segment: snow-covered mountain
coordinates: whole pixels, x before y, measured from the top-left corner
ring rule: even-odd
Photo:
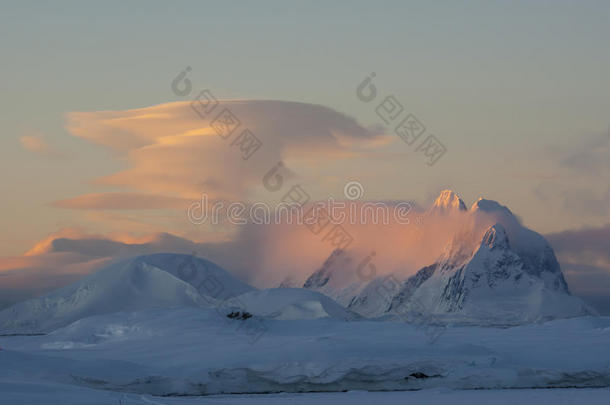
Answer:
[[[137,257],[137,260],[159,268],[192,285],[200,294],[219,299],[225,299],[256,290],[255,288],[237,279],[226,270],[208,260],[191,255],[176,254],[168,253],[155,254]]]
[[[305,281],[303,289],[285,288],[257,291],[213,263],[193,256],[176,254],[152,254],[114,264],[73,284],[41,297],[20,303],[0,312],[0,333],[37,333],[50,331],[80,319],[96,315],[154,308],[227,306],[227,301],[238,296],[241,309],[257,316],[279,319],[312,319],[322,317],[353,319],[355,313],[366,317],[407,316],[414,314],[429,314],[439,320],[491,324],[513,324],[588,314],[591,310],[577,298],[571,295],[553,251],[541,235],[523,226],[510,210],[494,201],[479,198],[469,210],[455,192],[443,191],[425,215],[427,222],[451,229],[451,237],[447,240],[447,232],[438,238],[444,247],[439,257],[417,271],[403,272],[397,271],[373,273],[354,271],[364,265],[362,260],[355,260],[350,251],[335,250],[320,268]]]
[[[381,316],[386,314],[403,315],[422,313],[435,316],[435,320],[469,322],[491,324],[513,324],[589,314],[591,310],[579,299],[571,295],[553,251],[551,247],[541,235],[523,226],[508,208],[492,200],[478,199],[469,210],[455,192],[444,190],[425,214],[437,220],[460,224],[438,259],[408,277],[397,273],[366,280],[356,274],[349,252],[335,251],[320,269],[314,272],[305,282],[304,287],[325,293],[349,309],[366,316]]]
[[[80,320],[100,315],[153,309],[187,307],[214,308],[223,316],[235,310],[268,319],[287,320],[327,318],[342,320],[360,319],[359,315],[347,310],[330,298],[318,292],[299,288],[280,288],[259,291],[235,278],[214,263],[192,256],[176,254],[153,254],[139,257],[112,265],[68,286],[41,297],[20,303],[0,312],[0,334],[23,334],[46,333]]]
[[[229,303],[236,300],[236,306],[245,308],[249,313],[266,318],[285,320],[331,318],[345,320],[350,320],[360,318],[358,315],[349,311],[327,296],[318,292],[300,288],[274,288],[263,290],[250,292],[239,296],[234,300],[229,300]]]
[[[421,270],[403,284],[387,311],[391,313],[405,313],[423,310],[431,314],[455,320],[481,323],[504,324],[512,324],[583,315],[588,313],[586,306],[577,298],[570,294],[562,274],[553,257],[547,256],[548,252],[542,251],[539,258],[518,254],[512,248],[504,227],[498,223],[489,228],[483,237],[478,248],[469,254],[468,247],[455,240],[448,246],[445,254],[434,264]],[[532,267],[532,263],[538,262],[538,266]]]
[[[453,191],[449,190],[443,190],[434,202],[432,206],[429,211],[429,213],[447,215],[457,212],[462,211],[466,211],[468,210],[465,204],[461,198]]]
[[[83,318],[108,313],[156,308],[185,307],[209,307],[216,304],[216,299],[224,299],[252,291],[254,288],[234,278],[226,271],[209,261],[186,255],[170,254],[154,254],[140,257],[111,265],[71,285],[59,289],[41,297],[19,303],[0,312],[0,333],[45,333]]]
[[[354,264],[353,258],[340,249],[336,249],[331,254],[317,271],[312,274],[304,283],[303,288],[318,291],[328,296],[333,298],[340,304],[347,307],[352,299],[365,285],[353,272],[342,271],[342,269],[352,268]]]

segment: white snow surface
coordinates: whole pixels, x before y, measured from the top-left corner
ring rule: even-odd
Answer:
[[[358,315],[349,311],[325,295],[315,291],[297,288],[274,288],[258,291],[250,292],[236,297],[237,307],[243,307],[249,313],[263,317],[281,320],[314,319],[328,317],[345,320],[357,318]]]
[[[209,307],[216,304],[218,299],[235,296],[255,289],[234,278],[227,272],[209,261],[185,255],[171,254],[155,254],[136,258],[112,265],[93,274],[71,285],[62,288],[40,297],[19,303],[0,312],[0,334],[21,333],[46,333],[85,317],[122,311],[156,308],[187,307]]]
[[[610,387],[610,317],[585,317],[505,328],[464,326],[442,327],[426,324],[368,320],[346,321],[326,317],[312,320],[230,319],[215,309],[189,307],[176,309],[156,309],[100,315],[86,318],[42,336],[22,336],[0,337],[0,383],[35,381],[146,395],[195,395],[284,392],[335,392],[347,390],[405,390],[444,387],[453,389],[559,387]]]
[[[372,404],[395,405],[416,404],[439,405],[464,405],[481,404],[504,405],[524,404],[547,405],[567,404],[574,405],[586,404],[591,405],[607,405],[610,394],[609,388],[588,389],[553,389],[467,390],[433,389],[415,391],[383,392],[351,391],[343,393],[294,393],[242,395],[230,395],[199,397],[154,397],[149,395],[117,393],[59,384],[31,383],[24,382],[6,383],[0,382],[0,403],[14,405],[239,405],[243,404],[252,405],[368,405]]]

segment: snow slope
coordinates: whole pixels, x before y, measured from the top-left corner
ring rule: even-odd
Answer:
[[[153,308],[162,308],[191,306],[200,307],[209,307],[215,304],[217,299],[238,295],[255,289],[235,279],[225,271],[211,262],[185,255],[166,254],[143,256],[109,266],[73,284],[52,292],[46,295],[17,304],[0,312],[0,334],[29,333],[45,333],[85,317],[116,312]]]
[[[304,283],[303,288],[320,292],[332,298],[345,307],[349,305],[354,296],[360,292],[367,284],[359,279],[354,272],[341,271],[344,269],[353,268],[353,258],[343,250],[339,249],[335,249],[322,265],[320,269],[316,270]]]
[[[160,309],[109,314],[86,318],[44,336],[0,337],[0,383],[32,380],[123,392],[156,395],[200,395],[230,393],[300,392],[358,390],[404,390],[437,387],[471,389],[478,388],[591,387],[610,386],[610,318],[585,317],[507,328],[462,326],[445,328],[432,345],[423,325],[369,320],[349,322],[328,318],[309,320],[238,319],[229,320],[213,309],[192,308]],[[255,341],[249,338],[252,326],[262,326],[262,335]]]
[[[225,299],[255,290],[255,288],[237,279],[224,269],[212,262],[208,260],[191,255],[164,253],[147,255],[138,257],[137,260],[159,268],[188,283],[195,287],[200,294],[219,299]]]
[[[327,317],[346,320],[358,318],[359,316],[347,310],[337,303],[328,297],[318,292],[297,288],[276,288],[252,292],[241,295],[236,298],[240,305],[251,314],[269,318],[281,320],[312,319],[323,318]]]

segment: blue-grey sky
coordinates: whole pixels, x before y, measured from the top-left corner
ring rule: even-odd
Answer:
[[[318,198],[339,194],[346,179],[359,179],[371,199],[410,199],[425,204],[443,188],[455,189],[469,203],[482,195],[505,203],[531,227],[545,233],[608,223],[610,196],[607,159],[610,101],[609,2],[593,1],[343,2],[113,2],[66,1],[55,3],[22,1],[2,4],[0,16],[1,96],[0,180],[5,187],[0,205],[0,255],[18,255],[52,232],[69,227],[82,227],[89,232],[130,232],[125,220],[113,224],[106,212],[78,211],[57,207],[54,202],[90,193],[119,191],[121,187],[95,184],[93,180],[130,167],[129,159],[72,134],[66,127],[66,114],[81,111],[127,110],[180,100],[170,89],[170,82],[185,66],[192,66],[190,77],[196,89],[209,88],[220,98],[284,100],[320,104],[355,118],[366,127],[380,122],[372,106],[355,97],[356,86],[372,71],[381,96],[393,95],[447,146],[448,152],[436,165],[429,167],[406,145],[397,140],[360,159],[338,159],[324,162],[324,181],[318,181],[321,173],[303,171]],[[158,221],[137,231],[181,230],[173,224],[167,229]]]

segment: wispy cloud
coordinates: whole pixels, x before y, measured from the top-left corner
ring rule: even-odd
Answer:
[[[131,237],[127,235],[105,236],[86,233],[80,230],[68,228],[50,235],[38,243],[23,256],[0,258],[0,307],[39,295],[68,284],[112,262],[136,255],[159,252],[191,253],[196,244],[188,240],[164,233],[155,234],[140,238]]]
[[[573,292],[597,301],[600,309],[606,313],[610,313],[610,298],[609,294],[610,288],[610,224],[604,226],[570,230],[546,235],[557,255],[563,270]]]
[[[581,218],[592,217],[607,217],[610,213],[610,185],[604,183],[600,184],[600,179],[610,176],[610,131],[581,136],[578,141],[559,145],[547,150],[547,157],[551,159],[552,166],[555,170],[554,176],[543,179],[533,190],[535,197],[547,203],[558,203],[567,212]]]
[[[181,198],[150,194],[134,193],[99,193],[95,194],[87,194],[55,202],[51,205],[62,208],[71,209],[94,210],[137,210],[160,209],[185,209],[193,201]]]
[[[34,132],[29,134],[23,135],[19,138],[21,146],[26,150],[30,152],[39,156],[48,157],[53,157],[57,158],[62,157],[67,157],[68,155],[48,143],[45,136],[39,132]]]
[[[579,142],[566,149],[560,150],[560,164],[565,167],[571,169],[586,173],[594,173],[610,169],[610,161],[607,156],[610,156],[610,130],[605,132],[581,138]]]
[[[362,127],[352,118],[326,107],[296,102],[253,100],[225,100],[217,109],[227,108],[240,119],[241,125],[233,136],[246,127],[263,142],[260,151],[246,162],[237,146],[231,144],[232,139],[225,140],[218,136],[210,123],[195,113],[189,102],[178,102],[125,111],[77,112],[68,114],[67,129],[74,135],[105,146],[126,157],[129,168],[96,180],[97,184],[187,198],[196,198],[204,191],[214,197],[230,199],[244,199],[259,187],[261,176],[281,159],[289,170],[298,166],[313,167],[340,157],[355,156],[364,145],[377,146],[382,137],[380,133]],[[63,205],[78,204],[74,201]]]
[[[194,252],[223,266],[245,281],[259,287],[273,287],[288,278],[300,284],[322,264],[334,249],[332,245],[315,235],[305,226],[282,224],[261,225],[249,224],[241,227],[230,239],[218,240],[209,239],[197,241],[166,233],[153,233],[140,237],[124,234],[107,235],[91,234],[75,229],[65,229],[42,240],[23,256],[0,259],[0,296],[6,296],[4,304],[29,297],[66,284],[111,262],[139,255],[162,252],[187,253]],[[351,261],[345,271],[347,275],[354,273],[356,266],[372,252],[376,252],[374,262],[379,275],[393,274],[410,275],[437,258],[449,240],[464,229],[471,229],[474,234],[467,236],[476,241],[489,225],[502,220],[502,211],[470,213],[453,216],[425,214],[419,209],[413,211],[414,217],[424,220],[407,225],[387,224],[343,224],[354,240],[347,255]],[[546,235],[556,252],[572,291],[583,298],[594,300],[608,295],[610,288],[610,225],[599,228],[578,229]],[[605,307],[610,309],[610,302],[604,303]]]

